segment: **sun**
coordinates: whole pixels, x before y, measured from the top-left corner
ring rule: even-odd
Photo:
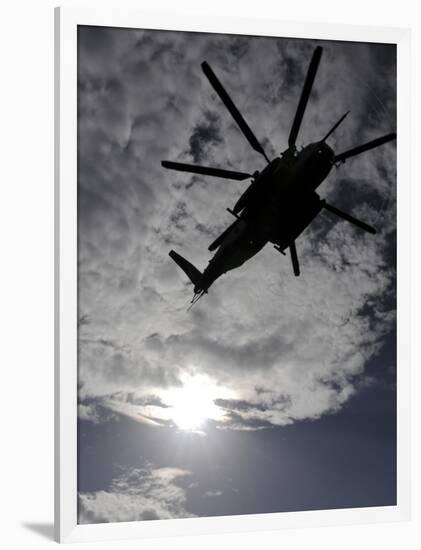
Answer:
[[[201,374],[189,375],[183,375],[181,381],[183,386],[169,390],[165,398],[165,403],[169,406],[168,415],[179,429],[187,431],[194,431],[200,429],[208,419],[221,420],[224,415],[224,411],[215,404],[215,399],[227,396],[227,392],[215,383],[216,382],[206,375]]]

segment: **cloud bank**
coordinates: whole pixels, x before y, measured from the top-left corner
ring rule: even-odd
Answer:
[[[324,212],[297,241],[303,276],[294,278],[289,261],[268,246],[243,267],[222,277],[195,309],[185,312],[193,289],[167,253],[173,247],[202,270],[209,260],[208,245],[232,221],[224,210],[235,203],[245,184],[166,171],[159,166],[162,158],[254,172],[263,167],[261,158],[249,147],[199,69],[205,58],[213,67],[271,157],[286,148],[288,134],[315,41],[96,28],[83,27],[79,32],[79,144],[79,377],[81,413],[97,422],[98,416],[85,403],[97,403],[134,417],[164,424],[164,391],[179,387],[185,373],[206,375],[222,388],[214,403],[225,413],[218,423],[221,428],[252,429],[283,425],[337,411],[356,391],[368,360],[377,355],[395,324],[395,147],[390,144],[350,160],[322,185],[319,193],[335,205],[378,227],[374,238]],[[390,45],[325,42],[321,65],[299,137],[299,142],[315,141],[349,108],[352,113],[328,142],[339,152],[395,129],[395,51]],[[132,495],[114,490],[84,496],[81,510],[95,517],[106,517],[107,501],[120,499],[123,509],[130,508]],[[170,513],[170,505],[158,514]]]
[[[78,524],[84,524],[164,519],[194,517],[185,509],[186,499],[185,491],[175,483],[178,478],[189,475],[188,471],[175,468],[154,468],[149,464],[146,468],[135,468],[123,469],[119,476],[113,479],[108,490],[91,493],[79,493],[78,500]]]

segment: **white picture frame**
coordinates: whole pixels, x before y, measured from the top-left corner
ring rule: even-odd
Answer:
[[[55,15],[55,125],[55,255],[55,539],[60,542],[73,542],[231,532],[258,530],[272,530],[287,527],[306,527],[409,520],[410,498],[410,361],[409,325],[410,285],[410,185],[409,138],[410,116],[409,77],[410,31],[406,29],[307,23],[257,19],[198,17],[164,13],[158,14],[130,11],[117,7],[113,9],[56,8]],[[397,407],[398,420],[397,443],[398,485],[396,506],[235,516],[85,525],[77,525],[77,221],[77,25],[157,29],[335,40],[392,43],[397,45],[397,203],[398,237],[397,321],[398,335]]]

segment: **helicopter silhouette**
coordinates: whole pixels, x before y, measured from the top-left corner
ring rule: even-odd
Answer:
[[[322,210],[326,210],[371,234],[376,234],[376,229],[329,204],[317,194],[316,190],[328,175],[333,166],[337,167],[350,158],[395,139],[397,133],[391,133],[336,155],[326,141],[347,116],[349,111],[340,118],[321,140],[310,144],[297,151],[296,141],[322,55],[322,47],[318,46],[313,53],[288,139],[288,148],[277,157],[270,161],[258,140],[207,62],[203,62],[201,66],[204,73],[253,149],[262,155],[268,164],[261,172],[247,173],[162,160],[162,167],[169,169],[241,181],[251,178],[251,184],[240,197],[232,209],[226,208],[236,219],[207,249],[215,253],[202,273],[191,263],[173,250],[169,251],[170,256],[185,273],[194,285],[194,295],[190,304],[195,303],[205,294],[217,278],[228,271],[239,267],[256,254],[269,242],[282,254],[289,248],[294,275],[300,276],[300,268],[295,241]]]

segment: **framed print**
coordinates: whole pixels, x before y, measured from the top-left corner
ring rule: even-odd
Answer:
[[[59,8],[56,20],[56,539],[65,542],[400,520],[409,514],[409,138],[408,31],[400,29],[221,19]]]

